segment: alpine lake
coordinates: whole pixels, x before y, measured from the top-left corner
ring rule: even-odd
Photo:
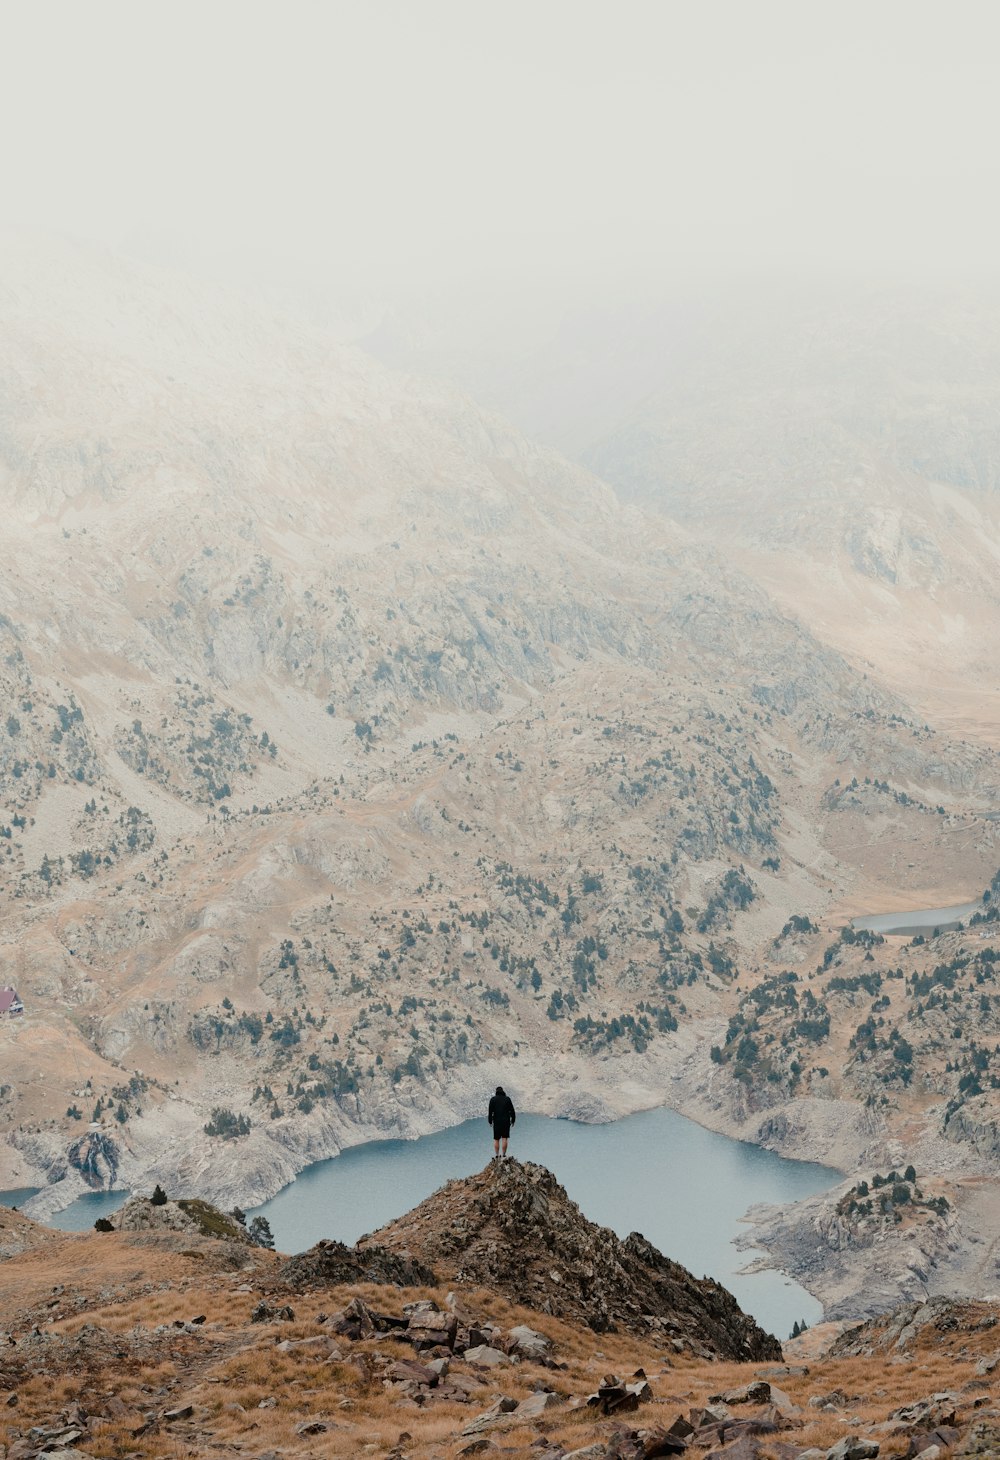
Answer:
[[[837,1184],[841,1173],[827,1166],[791,1160],[708,1130],[666,1108],[656,1108],[599,1126],[522,1113],[514,1126],[509,1154],[550,1168],[588,1218],[625,1236],[634,1229],[698,1276],[709,1275],[725,1285],[764,1328],[783,1340],[797,1321],[812,1324],[822,1317],[821,1304],[799,1285],[774,1269],[750,1274],[741,1270],[757,1253],[735,1247],[747,1209],[757,1203],[786,1204]],[[267,1217],[279,1252],[300,1252],[324,1237],[351,1243],[413,1207],[447,1181],[480,1170],[492,1156],[491,1132],[484,1117],[413,1140],[382,1140],[358,1146],[310,1166],[273,1198],[246,1214]],[[123,1203],[125,1191],[87,1193],[49,1220],[61,1230],[85,1230]],[[32,1190],[0,1194],[7,1205],[27,1200]]]

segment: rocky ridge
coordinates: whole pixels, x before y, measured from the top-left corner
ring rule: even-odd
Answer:
[[[780,1345],[744,1314],[728,1292],[710,1279],[695,1279],[686,1269],[664,1257],[636,1231],[622,1241],[609,1229],[590,1223],[547,1168],[510,1158],[492,1161],[480,1174],[451,1182],[407,1214],[358,1242],[363,1250],[369,1242],[417,1257],[453,1275],[455,1282],[489,1288],[536,1310],[586,1325],[597,1332],[664,1332],[677,1352],[742,1360],[780,1357]]]

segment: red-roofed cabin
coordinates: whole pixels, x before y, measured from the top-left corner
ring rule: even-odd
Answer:
[[[17,1017],[24,1014],[24,1006],[16,990],[10,987],[0,989],[0,1016],[6,1015],[12,1017]]]

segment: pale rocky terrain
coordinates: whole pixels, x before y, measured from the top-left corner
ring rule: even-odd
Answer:
[[[418,1135],[482,1111],[483,1092],[502,1078],[526,1109],[596,1121],[665,1102],[711,1126],[855,1172],[892,1165],[899,1140],[924,1175],[983,1176],[982,1120],[942,1132],[940,1109],[909,1087],[887,1108],[850,1077],[748,1078],[710,1057],[748,990],[788,960],[814,958],[781,934],[791,917],[809,915],[830,942],[851,912],[977,897],[1000,865],[1000,761],[991,742],[910,708],[906,695],[814,632],[694,527],[619,501],[607,485],[447,388],[391,373],[367,356],[233,298],[96,253],[15,237],[3,240],[0,294],[0,494],[7,550],[0,582],[0,981],[17,984],[28,1013],[0,1024],[0,1187],[43,1185],[31,1211],[45,1215],[94,1184],[153,1185],[248,1206],[275,1192],[307,1163],[378,1135]]]

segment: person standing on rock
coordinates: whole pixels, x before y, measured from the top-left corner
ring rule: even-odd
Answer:
[[[493,1129],[494,1158],[506,1156],[511,1128],[516,1120],[516,1112],[512,1101],[502,1087],[498,1085],[494,1095],[489,1101],[488,1112],[488,1121]]]

